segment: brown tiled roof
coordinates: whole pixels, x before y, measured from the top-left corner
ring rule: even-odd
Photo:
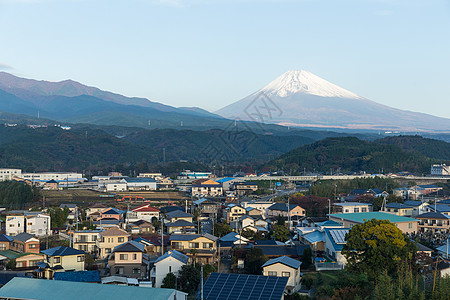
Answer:
[[[124,230],[121,229],[116,227],[112,227],[100,233],[100,235],[105,236],[129,236],[130,234]]]

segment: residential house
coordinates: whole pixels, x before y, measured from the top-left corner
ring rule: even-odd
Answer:
[[[346,228],[351,228],[355,225],[360,224],[373,219],[382,220],[388,220],[393,223],[401,230],[405,233],[409,233],[418,232],[418,224],[419,220],[407,217],[399,216],[392,214],[381,212],[369,212],[365,213],[357,213],[337,214],[333,214],[329,215],[330,220],[334,221],[342,225]]]
[[[289,204],[289,213],[288,210],[288,204],[286,203],[274,203],[273,205],[268,208],[268,216],[271,217],[276,217],[280,216],[284,217],[288,217],[288,214],[290,217],[297,216],[306,216],[306,212],[303,208],[298,205],[293,204]]]
[[[357,202],[339,202],[333,204],[333,212],[336,213],[352,213],[367,212],[371,212],[372,210],[372,204]]]
[[[441,213],[445,215],[450,216],[450,205],[446,204],[435,204],[433,205],[429,205],[426,207],[426,211],[431,212],[436,212]]]
[[[176,277],[181,269],[183,265],[188,265],[189,257],[180,252],[176,250],[168,250],[165,254],[161,256],[155,261],[153,269],[151,271],[150,276],[153,283],[153,287],[157,288],[161,287],[164,279],[168,273],[173,273]]]
[[[50,180],[44,183],[43,188],[45,190],[57,190],[59,189],[59,185],[58,182],[53,179],[51,180]]]
[[[173,190],[175,187],[175,185],[170,177],[163,177],[165,178],[156,179],[157,183],[157,186],[158,190]]]
[[[103,231],[101,230],[82,230],[80,231],[74,231],[73,234],[73,247],[76,249],[89,253],[97,253],[98,249],[97,248],[97,241],[99,234]]]
[[[390,194],[380,189],[374,188],[371,189],[356,189],[350,192],[350,195],[357,196],[357,197],[366,196],[370,196],[375,198],[378,197],[386,197]]]
[[[412,217],[416,217],[418,215],[426,212],[427,211],[426,208],[429,204],[425,202],[421,201],[417,201],[409,200],[404,202],[404,205],[406,205],[413,208],[412,215]]]
[[[6,217],[6,234],[10,236],[14,236],[20,233],[25,232],[35,235],[40,236],[44,236],[52,233],[50,228],[51,224],[50,216],[47,214],[37,212],[19,211],[14,211],[9,213]]]
[[[268,208],[274,204],[274,202],[270,201],[265,201],[251,200],[253,201],[248,201],[242,202],[242,206],[245,208],[246,208],[250,207],[255,208],[262,212],[262,216],[265,218],[269,217],[268,216]]]
[[[210,179],[204,180],[206,179],[201,179],[193,182],[191,187],[191,191],[192,195],[203,196],[210,196],[215,197],[224,195],[223,194],[223,189],[222,184]]]
[[[39,254],[40,248],[40,243],[38,238],[37,238],[33,235],[24,232],[12,237],[13,240],[10,245],[10,250],[11,250],[22,253],[34,253]]]
[[[15,260],[16,264],[15,269],[24,269],[28,270],[33,269],[41,262],[44,260],[44,255],[35,253],[22,253],[11,250],[0,251],[0,259],[1,263],[5,266],[10,260]]]
[[[155,253],[160,254],[164,252],[164,250],[169,248],[170,244],[169,240],[170,236],[164,236],[164,237],[152,235],[150,236],[145,236],[133,237],[135,241],[140,243],[144,245],[146,253],[152,255],[153,257]],[[163,243],[161,243],[161,238],[163,241]],[[162,246],[164,249],[161,249]]]
[[[138,220],[138,221],[128,224],[127,225],[127,230],[133,234],[150,234],[155,233],[155,229],[152,223],[147,221],[142,220]]]
[[[234,222],[242,216],[246,215],[246,211],[247,212],[245,208],[241,206],[233,204],[229,204],[224,211],[224,217],[228,223]]]
[[[263,276],[268,276],[289,277],[288,282],[285,289],[288,294],[291,294],[300,290],[301,284],[300,282],[302,277],[300,269],[302,262],[287,256],[282,256],[277,258],[269,260],[262,265],[263,271]]]
[[[252,242],[248,239],[234,232],[231,232],[217,240],[217,243],[221,253],[221,255],[227,254],[231,254],[231,249],[235,247],[241,247],[246,246]]]
[[[167,231],[169,234],[176,233],[183,233],[194,232],[196,231],[194,223],[181,219],[178,220],[173,222],[169,222],[165,224],[166,229],[167,227]]]
[[[110,270],[110,275],[121,275],[134,278],[142,279],[146,279],[148,276],[148,272],[149,258],[145,251],[145,246],[139,242],[133,241],[128,241],[114,248],[112,253],[108,259],[108,266]]]
[[[103,204],[99,203],[98,203],[91,206],[85,210],[86,216],[88,218],[94,213],[98,213],[98,216],[100,212],[105,210],[108,207]]]
[[[39,278],[43,278],[52,279],[54,272],[85,271],[85,252],[80,250],[75,249],[71,247],[61,246],[56,247],[45,250],[42,250],[41,253],[45,255],[45,262],[41,265],[37,265],[44,270],[39,271]]]
[[[235,195],[239,196],[248,195],[258,190],[258,184],[255,182],[235,182],[232,186],[232,191],[234,191]]]
[[[450,232],[450,217],[442,213],[438,212],[426,212],[428,213],[421,214],[415,217],[419,220],[418,227],[419,232],[425,232],[430,231],[434,233],[438,232],[445,233]]]
[[[151,204],[146,204],[133,208],[132,210],[127,212],[127,216],[128,222],[134,222],[139,220],[143,220],[151,223],[153,218],[159,219],[160,210],[156,208],[149,205]]]
[[[245,229],[246,227],[251,226],[255,226],[255,219],[249,216],[245,215],[240,217],[233,222],[230,223],[230,225],[233,230],[234,231],[239,232]]]
[[[410,206],[400,203],[388,203],[381,211],[388,213],[391,213],[399,216],[412,217],[413,215],[414,208]]]
[[[193,223],[193,215],[180,210],[174,210],[170,212],[167,212],[166,215],[166,220],[169,222],[173,223],[177,221],[181,220]]]
[[[264,255],[270,258],[276,258],[282,256],[288,256],[292,258],[301,258],[303,255],[303,251],[310,246],[298,244],[298,242],[292,245],[279,242],[271,240],[261,240],[256,242],[252,247],[261,249]]]
[[[216,257],[217,251],[217,242],[218,238],[212,235],[208,234],[172,234],[170,237],[171,248],[178,251],[182,252],[189,257],[191,261],[195,261],[201,263],[207,263],[209,264],[214,262]]]
[[[263,211],[261,211],[253,207],[247,207],[246,209],[247,215],[254,217],[263,217]]]
[[[237,183],[244,182],[244,180],[239,178],[229,177],[227,177],[216,180],[216,182],[221,183],[224,191],[228,191],[232,190],[234,184]]]
[[[13,238],[9,236],[4,234],[0,234],[0,251],[8,250],[10,249],[10,245],[13,240]]]
[[[325,236],[325,244],[324,246],[326,254],[338,264],[337,268],[342,268],[347,262],[345,257],[341,253],[343,247],[346,243],[345,237],[348,233],[350,229],[348,228],[324,228]]]
[[[103,259],[108,257],[112,252],[114,248],[128,241],[130,237],[129,233],[119,228],[115,227],[112,227],[100,232],[96,242],[97,244],[98,254],[99,258]]]

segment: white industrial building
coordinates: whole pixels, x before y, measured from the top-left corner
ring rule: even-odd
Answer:
[[[450,166],[448,166],[445,164],[435,164],[431,166],[431,175],[436,176],[450,176]]]
[[[21,178],[31,181],[33,184],[42,185],[49,181],[54,180],[60,184],[71,184],[80,182],[84,181],[83,174],[79,173],[69,172],[44,172],[42,173],[23,173]]]
[[[13,179],[13,177],[16,177],[21,178],[22,176],[22,170],[20,169],[1,168],[0,168],[0,181],[9,181]]]

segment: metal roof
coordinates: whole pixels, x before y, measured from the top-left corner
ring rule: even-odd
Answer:
[[[86,254],[84,251],[75,249],[76,248],[62,246],[58,246],[58,247],[51,248],[46,250],[42,250],[41,253],[42,253],[49,256],[62,256],[79,255]]]
[[[63,272],[55,272],[54,275],[54,280],[68,281],[79,282],[100,282],[100,280],[99,271],[94,270],[96,271],[85,271]]]
[[[182,219],[174,222],[165,224],[166,227],[185,227],[190,226],[194,227],[196,225],[191,222]]]
[[[205,299],[212,300],[246,300],[250,299],[255,300],[279,300],[283,298],[284,291],[288,281],[289,277],[278,277],[255,275],[239,274],[217,273],[211,273],[203,287],[203,294]]]
[[[4,298],[23,299],[48,300],[58,300],[62,299],[69,300],[94,300],[107,298],[109,300],[119,300],[128,299],[139,300],[143,299],[154,300],[163,300],[172,299],[175,290],[171,289],[151,288],[153,289],[130,286],[121,286],[104,284],[64,281],[39,279],[23,278],[15,277],[0,289],[0,297]]]
[[[177,218],[193,217],[193,215],[185,212],[183,211],[178,210],[174,210],[174,211],[166,213],[166,216],[168,219]]]
[[[172,251],[167,251],[165,254],[159,257],[158,258],[155,262],[156,263],[157,263],[169,257],[172,257],[185,264],[187,264],[189,259],[189,257],[175,250],[170,250]]]
[[[296,269],[297,269],[301,266],[302,262],[299,261],[294,259],[287,256],[280,256],[282,257],[277,257],[279,258],[272,259],[263,264],[262,267],[264,267],[272,265],[278,263],[280,263],[293,268]]]
[[[399,216],[392,214],[381,212],[365,212],[363,213],[349,213],[331,214],[328,216],[332,217],[351,221],[359,223],[363,223],[370,220],[374,219],[381,220],[388,220],[393,223],[408,222],[413,222],[418,220],[411,218],[407,217]]]
[[[305,239],[309,242],[313,244],[314,243],[321,242],[319,241],[324,241],[324,237],[322,232],[318,231],[315,231],[308,234],[303,237]]]

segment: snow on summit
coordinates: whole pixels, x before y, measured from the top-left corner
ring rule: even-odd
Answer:
[[[310,72],[303,70],[298,71],[288,71],[280,76],[260,90],[264,92],[269,96],[273,96],[286,97],[292,94],[301,93],[325,97],[334,97],[356,99],[360,99],[363,98],[353,93],[327,81],[317,76]]]

